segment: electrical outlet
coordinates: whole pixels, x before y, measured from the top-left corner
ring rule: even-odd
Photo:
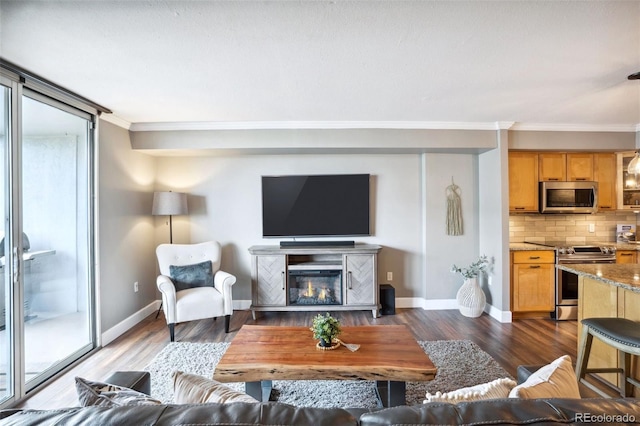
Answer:
[[[387,272],[387,280],[389,281],[393,281],[393,272]]]
[[[134,289],[134,292],[138,292],[139,290],[139,284],[136,280],[136,283],[135,281],[133,285]]]
[[[595,231],[595,224],[591,223],[589,225],[589,231],[590,233],[594,233]]]

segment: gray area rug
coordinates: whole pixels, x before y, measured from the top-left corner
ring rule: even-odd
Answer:
[[[451,340],[447,341],[418,341],[438,369],[437,377],[431,382],[408,382],[406,390],[407,405],[422,403],[426,393],[446,392],[491,381],[498,378],[511,377],[493,358],[473,342],[466,340]],[[325,407],[352,407],[375,408],[377,404],[374,381],[350,381],[330,380],[328,381],[274,381],[271,399],[296,406]],[[173,402],[173,385],[171,379],[171,372],[178,370],[211,378],[216,365],[228,347],[230,343],[204,343],[172,342],[167,345],[144,370],[151,372],[151,395],[167,403]],[[244,391],[244,383],[228,383],[229,386],[237,390]]]

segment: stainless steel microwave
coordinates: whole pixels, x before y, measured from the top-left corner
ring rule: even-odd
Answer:
[[[539,209],[540,213],[595,213],[597,208],[598,182],[581,181],[579,182],[540,182],[539,195]]]

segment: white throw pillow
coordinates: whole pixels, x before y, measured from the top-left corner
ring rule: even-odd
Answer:
[[[249,395],[236,391],[225,385],[214,380],[205,378],[200,376],[179,371],[175,371],[172,376],[174,384],[174,403],[179,404],[202,403],[219,403],[242,402],[250,402],[254,403],[258,401]]]
[[[507,398],[510,392],[517,384],[514,380],[507,378],[501,378],[490,382],[469,387],[462,388],[457,390],[445,393],[437,392],[434,394],[427,393],[424,403],[433,402],[443,402],[456,403],[464,401],[469,401],[500,398]]]
[[[509,395],[510,398],[523,398],[527,399],[540,398],[580,398],[578,383],[574,370],[572,366],[571,359],[568,355],[564,355],[533,373],[525,382],[512,389]]]

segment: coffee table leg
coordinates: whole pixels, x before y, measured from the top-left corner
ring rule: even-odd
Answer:
[[[392,407],[406,404],[406,383],[403,381],[376,381],[376,387],[379,401],[383,407]]]
[[[245,389],[246,393],[254,398],[259,401],[264,402],[268,402],[269,400],[272,387],[272,380],[262,380],[264,381],[249,382],[245,382]]]

